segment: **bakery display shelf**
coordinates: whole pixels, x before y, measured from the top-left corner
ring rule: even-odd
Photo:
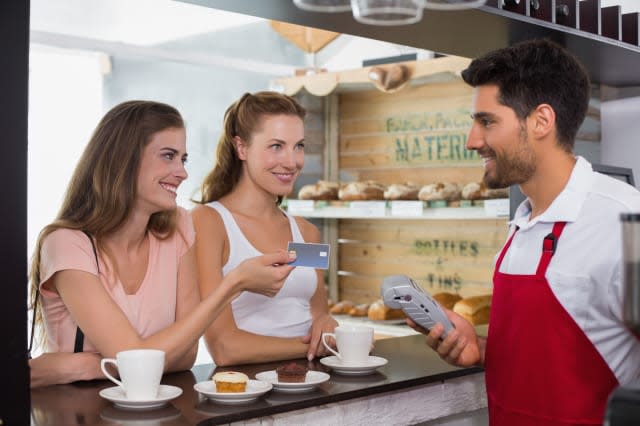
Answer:
[[[287,209],[291,214],[311,218],[346,219],[386,219],[415,220],[426,219],[431,220],[464,219],[494,219],[509,216],[509,199],[496,199],[494,200],[485,200],[480,204],[461,207],[432,207],[426,202],[414,202],[362,201],[354,202],[334,202],[303,200],[288,200]]]

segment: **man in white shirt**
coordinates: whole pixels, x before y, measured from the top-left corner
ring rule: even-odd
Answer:
[[[595,172],[586,160],[573,154],[575,135],[586,114],[590,93],[590,81],[584,68],[567,50],[549,41],[536,39],[495,51],[473,61],[461,76],[474,89],[472,123],[466,148],[478,151],[484,162],[484,182],[491,189],[518,184],[527,198],[516,211],[507,241],[496,260],[492,306],[488,339],[479,338],[471,325],[455,313],[446,311],[456,328],[442,341],[443,326],[438,325],[427,331],[412,323],[415,329],[427,334],[427,343],[447,361],[458,366],[485,365],[490,421],[492,425],[565,425],[602,424],[607,398],[617,385],[640,379],[640,342],[622,323],[622,256],[620,213],[640,211],[640,192],[629,185]]]

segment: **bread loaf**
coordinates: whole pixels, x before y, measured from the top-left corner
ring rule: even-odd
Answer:
[[[334,182],[324,181],[320,180],[315,184],[304,185],[298,192],[298,198],[304,200],[336,200],[338,197],[339,184]]]
[[[367,200],[384,200],[384,192],[387,187],[374,181],[366,181],[364,182],[351,182],[341,187],[338,192],[338,199],[348,201]]]
[[[489,318],[491,303],[491,295],[482,295],[480,296],[474,296],[463,299],[457,302],[453,307],[453,311],[469,321],[473,325],[487,324],[489,322]]]
[[[426,185],[421,188],[418,194],[418,199],[426,201],[456,201],[460,199],[461,191],[457,184],[453,183],[445,183],[440,182]]]
[[[367,316],[368,311],[369,307],[369,304],[358,304],[349,310],[349,315],[354,317]]]
[[[390,184],[384,192],[384,198],[387,200],[417,200],[418,192],[420,188],[415,184],[409,182],[401,184]]]
[[[432,295],[433,299],[434,299],[442,306],[447,309],[452,310],[455,304],[463,298],[460,295],[452,293],[446,292],[441,292]]]
[[[406,317],[405,313],[400,309],[394,309],[387,307],[381,299],[372,303],[369,308],[368,313],[368,318],[371,320],[382,320],[401,319]]]
[[[330,308],[330,313],[333,314],[348,314],[349,312],[355,305],[353,302],[345,300],[346,301],[342,301],[338,302]]]
[[[471,182],[463,187],[462,192],[462,198],[466,200],[494,199],[497,198],[508,198],[509,194],[509,188],[503,188],[491,189],[487,188],[483,182]]]
[[[483,191],[486,191],[486,188],[483,183],[471,182],[466,185],[462,188],[461,195],[463,199],[468,200],[478,200],[483,198]]]

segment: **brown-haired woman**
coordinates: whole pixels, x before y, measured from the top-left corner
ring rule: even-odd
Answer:
[[[320,242],[319,230],[303,218],[290,216],[278,207],[282,197],[290,193],[304,163],[304,124],[305,110],[291,97],[272,92],[260,92],[253,94],[246,94],[228,108],[224,117],[224,128],[217,147],[216,165],[202,184],[200,203],[192,212],[196,231],[196,253],[202,297],[217,290],[230,270],[245,258],[287,247],[289,241]],[[328,314],[326,293],[320,271],[308,268],[296,268],[289,276],[278,295],[272,298],[245,292],[232,301],[206,331],[205,340],[215,363],[222,366],[306,357],[310,359],[325,354],[324,346],[319,344],[322,332],[333,330],[338,323]]]
[[[55,221],[44,228],[38,239],[31,270],[31,291],[36,321],[44,324],[45,354],[30,360],[32,386],[67,382],[103,377],[98,364],[101,357],[112,357],[119,351],[136,348],[154,348],[166,351],[165,371],[189,370],[195,360],[198,338],[236,293],[245,290],[272,296],[277,293],[292,268],[286,265],[290,258],[284,250],[248,260],[230,274],[205,298],[200,301],[193,245],[195,237],[190,215],[176,205],[176,191],[187,175],[184,165],[187,157],[183,119],[175,108],[161,103],[146,101],[129,101],[118,105],[109,111],[99,123],[74,172],[61,209]]]

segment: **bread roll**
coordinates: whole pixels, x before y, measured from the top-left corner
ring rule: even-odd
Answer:
[[[418,199],[426,201],[456,201],[460,199],[461,191],[457,184],[453,183],[445,183],[440,182],[426,185],[421,188],[418,194]]]
[[[368,200],[384,200],[384,191],[386,190],[386,186],[374,181],[367,181],[363,182],[351,182],[339,188],[338,197],[341,200],[349,201]]]
[[[431,295],[441,306],[447,309],[452,310],[455,304],[463,298],[460,295],[452,293],[446,292],[442,292]]]
[[[369,307],[369,304],[359,304],[350,309],[349,311],[349,315],[352,316],[356,317],[367,316],[368,311]]]
[[[489,318],[491,303],[491,295],[482,295],[480,296],[474,296],[463,299],[459,301],[454,305],[453,310],[454,311],[474,325],[486,324],[489,322]]]
[[[346,301],[342,301],[338,302],[330,308],[330,313],[333,314],[348,314],[349,312],[355,305],[353,302],[345,300]]]
[[[488,199],[508,198],[509,196],[509,188],[488,189],[488,187],[483,195],[483,196]]]
[[[320,180],[315,184],[304,185],[298,192],[298,198],[302,200],[336,200],[338,197],[339,184],[334,182],[324,181]]]
[[[407,183],[397,184],[392,184],[388,186],[383,195],[386,200],[417,200],[418,192],[420,188],[415,184],[408,182]]]
[[[478,200],[483,198],[482,194],[486,189],[483,183],[471,182],[464,186],[461,193],[462,198],[466,200]]]
[[[483,182],[473,182],[464,186],[462,190],[462,198],[468,200],[492,199],[501,198],[508,198],[508,188],[504,188],[490,189],[485,186]]]
[[[406,317],[405,313],[400,309],[393,309],[388,307],[384,304],[382,300],[378,300],[371,304],[368,311],[368,318],[371,320],[382,320],[401,319]]]

